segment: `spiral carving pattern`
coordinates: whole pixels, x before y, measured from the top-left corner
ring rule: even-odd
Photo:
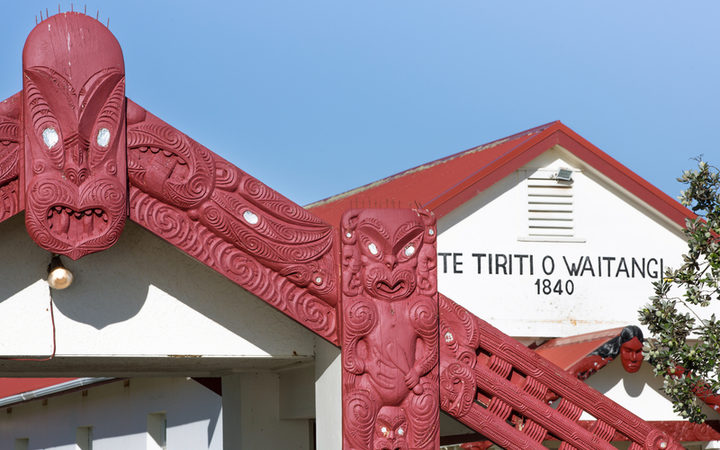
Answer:
[[[220,237],[199,221],[192,220],[185,211],[169,205],[132,186],[130,192],[130,218],[134,221],[220,273],[308,328],[337,345],[336,312],[333,307],[307,290],[300,287],[261,263],[257,259]]]
[[[661,432],[568,373],[564,372],[526,347],[475,316],[448,298],[440,295],[440,318],[442,334],[440,338],[441,404],[444,410],[504,448],[542,448],[539,443],[549,432],[562,440],[561,448],[613,448],[608,442],[617,431],[631,439],[631,448],[640,449],[681,448],[677,442]],[[598,425],[590,432],[577,422],[584,410],[598,419]],[[552,408],[543,400],[548,389],[562,398],[556,410]],[[466,387],[473,379],[479,390],[490,395],[489,399],[475,401],[475,386],[471,393]],[[504,419],[511,413],[523,426],[521,432]],[[470,361],[468,356],[470,348],[476,357]],[[473,396],[471,400],[459,401]]]
[[[18,121],[11,117],[0,115],[0,222],[14,215],[20,211],[19,198],[20,198],[19,183],[19,167],[20,149],[19,138],[20,126]],[[6,101],[10,105],[18,102],[19,94]],[[19,115],[19,108],[14,112]]]
[[[422,278],[435,278],[435,242],[423,238],[435,224],[431,213],[408,210],[354,210],[345,214],[342,221],[342,318],[343,404],[347,410],[356,399],[358,390],[364,393],[363,400],[372,405],[362,410],[373,413],[364,420],[346,421],[343,426],[344,449],[407,448],[427,450],[439,448],[438,310],[436,284],[426,283],[427,292],[418,293],[416,287]],[[407,419],[407,427],[400,436],[382,432],[383,412],[391,410]],[[427,264],[418,264],[418,254],[424,250],[433,259]],[[429,216],[427,221],[420,218],[424,215]]]
[[[343,395],[344,404],[343,407],[343,425],[345,429],[353,431],[349,433],[345,436],[345,450],[363,450],[371,448],[371,438],[375,417],[379,409],[370,391],[361,389],[355,389]]]
[[[187,218],[205,230],[301,288],[320,298],[332,309],[337,303],[336,247],[337,241],[333,228],[302,208],[279,194],[133,103],[128,101],[132,119],[128,129],[128,156],[129,178],[132,186],[156,199],[161,203],[183,212]]]

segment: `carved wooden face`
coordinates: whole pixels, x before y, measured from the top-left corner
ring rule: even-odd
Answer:
[[[125,145],[125,123],[124,64],[120,46],[111,33],[99,21],[78,13],[57,14],[40,23],[29,35],[23,53],[23,119],[25,150],[26,226],[32,238],[43,248],[76,259],[86,254],[106,249],[116,242],[124,225],[127,212]]]
[[[630,373],[635,373],[640,369],[643,359],[642,349],[643,345],[641,341],[636,337],[622,344],[620,348],[620,355],[622,364],[625,370]]]
[[[375,450],[408,450],[406,438],[407,430],[407,419],[404,411],[401,407],[393,406],[383,406],[378,413],[375,425],[373,448]]]
[[[362,211],[358,216],[356,245],[360,246],[360,253],[363,267],[362,282],[366,291],[375,297],[390,300],[402,299],[410,296],[416,288],[416,281],[415,268],[418,263],[418,255],[422,246],[425,227],[423,220],[414,210],[397,210],[393,221],[386,220],[383,224],[370,217],[365,217]]]

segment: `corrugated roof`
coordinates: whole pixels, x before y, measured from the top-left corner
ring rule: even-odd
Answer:
[[[441,193],[448,191],[459,182],[469,177],[513,150],[534,136],[544,131],[557,122],[552,122],[463,151],[410,169],[337,195],[306,205],[307,208],[330,224],[339,224],[341,215],[348,209],[359,208],[393,207],[404,208],[424,205],[435,198]]]
[[[550,340],[535,349],[537,353],[567,371],[609,340],[619,335],[623,328],[617,328]]]
[[[76,378],[0,378],[0,399],[3,398],[28,392],[40,389],[74,380]]]
[[[555,121],[416,167],[332,197],[307,205],[312,212],[330,224],[337,225],[346,210],[354,208],[415,207],[420,205],[431,210],[440,218],[556,145],[560,145],[588,165],[601,173],[677,224],[683,226],[687,217],[695,217],[693,213],[589,142],[559,121]]]

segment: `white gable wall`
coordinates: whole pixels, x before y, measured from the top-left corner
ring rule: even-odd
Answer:
[[[663,218],[563,149],[555,147],[439,220],[438,271],[440,291],[509,335],[520,338],[567,336],[638,323],[637,312],[652,293],[651,282],[660,276],[660,267],[677,265],[686,246],[678,226]],[[556,170],[561,167],[573,168],[573,237],[558,239],[554,242],[528,236],[528,188],[525,178],[539,169]],[[631,269],[633,257],[638,265],[644,260],[645,275]],[[579,264],[585,267],[585,271],[572,269]]]
[[[250,367],[272,359],[283,361],[311,359],[313,354],[313,333],[217,273],[185,255],[172,246],[132,223],[128,222],[118,243],[110,249],[75,261],[63,258],[64,264],[75,273],[75,282],[66,290],[53,292],[57,350],[55,359],[42,366],[57,368],[74,360],[89,359],[82,364],[78,375],[89,375],[88,367],[103,372],[102,363],[90,362],[107,357],[126,357],[125,364],[135,371],[144,371],[142,362],[134,363],[132,358],[161,358],[160,365],[170,367],[175,363],[201,368],[206,365],[214,370],[231,369],[235,364],[217,361],[251,359]],[[0,256],[0,315],[0,355],[45,356],[53,352],[53,333],[49,307],[50,293],[45,279],[51,255],[34,244],[25,231],[22,214],[0,224]],[[1,366],[20,365],[9,361],[0,361]]]
[[[662,378],[653,376],[651,365],[643,364],[638,372],[631,374],[625,373],[620,360],[614,360],[601,370],[586,380],[587,384],[605,395],[612,400],[621,404],[628,409],[645,420],[662,421],[682,420],[673,410],[673,404],[661,391],[663,383]],[[709,420],[720,420],[718,413],[700,402],[703,407],[703,412],[707,415]],[[584,412],[580,420],[590,420],[595,419]]]

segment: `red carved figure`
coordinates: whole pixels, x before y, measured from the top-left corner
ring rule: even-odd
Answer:
[[[44,20],[30,32],[23,51],[23,122],[25,149],[25,192],[26,228],[36,243],[47,250],[77,259],[87,254],[107,249],[117,241],[127,217],[127,197],[126,193],[124,64],[121,48],[112,34],[97,20],[79,13],[62,13]]]
[[[344,215],[342,227],[343,255],[342,339],[343,353],[344,449],[433,449],[439,446],[438,421],[438,312],[436,274],[435,220],[430,212],[410,210],[353,210]]]
[[[635,373],[640,369],[643,359],[642,349],[644,340],[642,332],[640,328],[634,325],[630,325],[623,328],[620,334],[606,342],[567,370],[582,380],[586,379],[613,360],[619,355],[624,369],[630,373]]]
[[[636,373],[640,368],[643,360],[643,356],[642,352],[643,344],[637,337],[633,337],[631,340],[627,341],[621,345],[620,352],[621,361],[624,369],[630,373]]]

